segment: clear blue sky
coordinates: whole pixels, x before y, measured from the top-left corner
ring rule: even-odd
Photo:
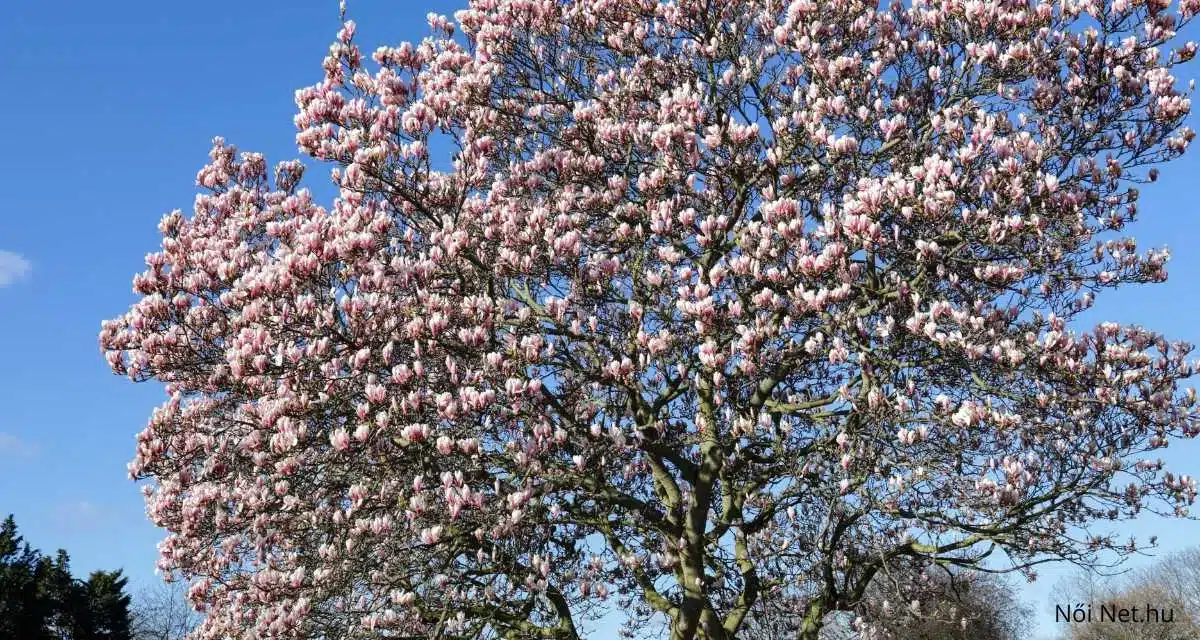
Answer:
[[[71,552],[77,573],[122,566],[137,582],[151,580],[159,532],[145,521],[141,495],[124,473],[137,433],[162,395],[157,386],[132,384],[109,373],[96,345],[100,321],[124,312],[132,301],[131,277],[142,268],[142,257],[158,247],[156,224],[165,212],[192,205],[195,172],[205,161],[211,137],[220,134],[243,149],[265,152],[271,161],[295,157],[293,91],[321,79],[320,62],[338,26],[336,1],[265,2],[216,0],[201,3],[44,1],[0,2],[0,120],[5,124],[5,151],[0,154],[0,336],[0,515],[12,511],[32,544],[47,550],[63,547]],[[1146,246],[1168,244],[1175,250],[1169,283],[1101,298],[1090,318],[1142,323],[1178,338],[1200,343],[1197,315],[1200,272],[1200,221],[1197,191],[1200,150],[1164,170],[1159,183],[1145,190],[1143,219],[1132,232]],[[360,23],[360,40],[369,47],[425,36],[425,12],[453,13],[459,2],[391,2],[360,0],[350,2],[350,14]],[[1157,534],[1167,550],[1200,541],[1200,523],[1151,520],[1127,528],[1143,535]],[[1027,591],[1042,631],[1050,631],[1054,608],[1048,592],[1059,572],[1049,571]],[[1173,446],[1166,456],[1177,472],[1200,475],[1200,442]],[[324,172],[312,172],[310,186],[324,181]]]

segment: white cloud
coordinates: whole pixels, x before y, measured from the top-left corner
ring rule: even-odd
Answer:
[[[26,441],[12,434],[0,432],[0,457],[16,457],[21,458],[34,456],[37,452],[37,447],[32,443]]]
[[[52,520],[57,529],[69,533],[83,533],[92,531],[103,526],[114,519],[115,514],[110,508],[87,501],[76,501],[58,505],[51,513]]]
[[[19,254],[4,250],[0,250],[0,287],[5,287],[10,285],[29,276],[32,270],[32,264]]]

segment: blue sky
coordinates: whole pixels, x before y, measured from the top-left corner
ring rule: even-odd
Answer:
[[[321,78],[320,62],[338,26],[336,1],[258,2],[211,0],[201,3],[0,2],[0,80],[8,98],[0,99],[0,120],[6,124],[6,152],[0,154],[0,336],[0,458],[0,515],[13,512],[30,542],[46,550],[65,548],[72,554],[76,573],[122,566],[135,582],[151,581],[159,532],[145,521],[141,495],[124,473],[138,432],[162,395],[157,386],[132,384],[109,373],[96,344],[101,320],[121,314],[133,300],[131,277],[142,268],[142,257],[158,247],[157,221],[172,208],[188,210],[195,193],[194,178],[216,134],[245,149],[264,152],[272,162],[295,157],[292,92]],[[1200,226],[1195,189],[1200,167],[1200,150],[1163,170],[1159,183],[1144,190],[1143,219],[1132,232],[1145,246],[1169,244],[1175,251],[1169,283],[1100,298],[1089,318],[1141,323],[1178,338],[1200,343],[1198,287],[1200,276]],[[452,13],[458,2],[389,2],[360,0],[349,5],[360,26],[360,41],[373,46],[425,36],[425,12]],[[1200,539],[1200,524],[1149,519],[1124,529],[1158,537],[1166,549],[1180,548]],[[1051,628],[1054,607],[1049,591],[1060,571],[1050,570],[1026,592],[1044,632]],[[1200,442],[1174,444],[1165,456],[1179,473],[1200,474]],[[309,174],[310,187],[324,182],[320,171]]]

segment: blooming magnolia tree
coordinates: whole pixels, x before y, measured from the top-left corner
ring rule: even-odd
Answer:
[[[1179,157],[1195,134],[1181,125],[1191,105],[1171,72],[1197,50],[1175,36],[1200,8],[1200,0],[915,0],[882,7],[874,0],[475,0],[453,20],[431,15],[432,37],[363,55],[347,21],[324,64],[324,80],[297,93],[298,147],[314,159],[332,163],[340,194],[328,209],[299,187],[303,165],[285,162],[270,176],[264,159],[216,141],[190,218],[176,211],[161,221],[162,245],[133,284],[141,298],[126,315],[104,324],[100,343],[116,373],[165,383],[169,397],[140,435],[131,474],[153,480],[146,490],[150,519],[168,530],[159,564],[192,580],[191,598],[208,613],[198,637],[582,638],[595,616],[621,605],[635,626],[660,621],[674,639],[735,639],[761,593],[802,592],[801,638],[814,638],[827,612],[855,609],[875,574],[893,560],[1028,570],[1041,561],[1105,562],[1139,549],[1091,527],[1147,511],[1183,515],[1197,493],[1194,479],[1169,474],[1151,452],[1200,429],[1194,392],[1182,390],[1190,348],[1142,328],[1108,323],[1077,332],[1071,323],[1104,289],[1165,280],[1166,250],[1142,251],[1120,233],[1137,215],[1138,183],[1155,180],[1153,165]]]

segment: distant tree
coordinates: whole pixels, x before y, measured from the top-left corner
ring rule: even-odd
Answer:
[[[52,638],[50,627],[54,609],[50,601],[44,597],[43,589],[46,581],[48,567],[42,560],[41,555],[20,536],[14,518],[10,515],[0,525],[0,638],[17,638],[35,640]]]
[[[1195,640],[1200,637],[1200,547],[1166,556],[1152,565],[1132,571],[1120,579],[1098,576],[1094,571],[1084,571],[1060,583],[1056,601],[1061,607],[1090,606],[1092,619],[1084,623],[1059,623],[1064,629],[1063,640]],[[1101,617],[1101,606],[1118,609],[1138,610],[1138,621],[1124,622],[1107,620]],[[1151,619],[1147,619],[1147,607],[1153,607],[1158,613]]]
[[[69,554],[64,550],[59,549],[53,558],[45,556],[39,557],[39,562],[43,569],[41,582],[39,587],[40,597],[46,602],[50,612],[48,628],[54,638],[74,638],[82,635],[87,623],[86,601],[83,595],[83,591],[77,580],[71,575]]]
[[[131,616],[130,612],[131,598],[125,591],[128,581],[120,569],[115,571],[95,571],[90,575],[88,580],[81,585],[84,591],[83,601],[86,605],[87,635],[81,636],[79,640],[85,637],[89,640],[119,640],[131,638]]]
[[[11,515],[0,526],[0,638],[26,640],[130,640],[130,597],[124,592],[128,582],[121,570],[92,572],[87,580],[74,579],[70,570],[70,558],[66,551],[59,549],[53,558],[43,555],[31,546],[19,535],[15,521]]]
[[[1021,640],[1028,635],[1030,610],[1019,599],[1015,586],[1004,577],[993,574],[956,571],[950,572],[938,567],[928,567],[923,570],[917,565],[891,567],[878,573],[855,610],[864,619],[876,622],[866,635],[873,638],[888,638],[900,640]],[[797,637],[809,606],[808,599],[793,589],[789,595],[765,593],[749,619],[745,637],[749,640],[772,640]],[[822,629],[822,640],[831,623],[826,620]]]
[[[136,640],[181,640],[200,625],[202,617],[187,600],[187,586],[185,582],[176,580],[171,582],[160,582],[139,592],[133,604],[132,637]]]
[[[1200,547],[1194,547],[1186,550],[1165,556],[1161,561],[1151,566],[1133,571],[1133,580],[1140,585],[1154,585],[1162,589],[1179,601],[1195,616],[1200,617]]]

